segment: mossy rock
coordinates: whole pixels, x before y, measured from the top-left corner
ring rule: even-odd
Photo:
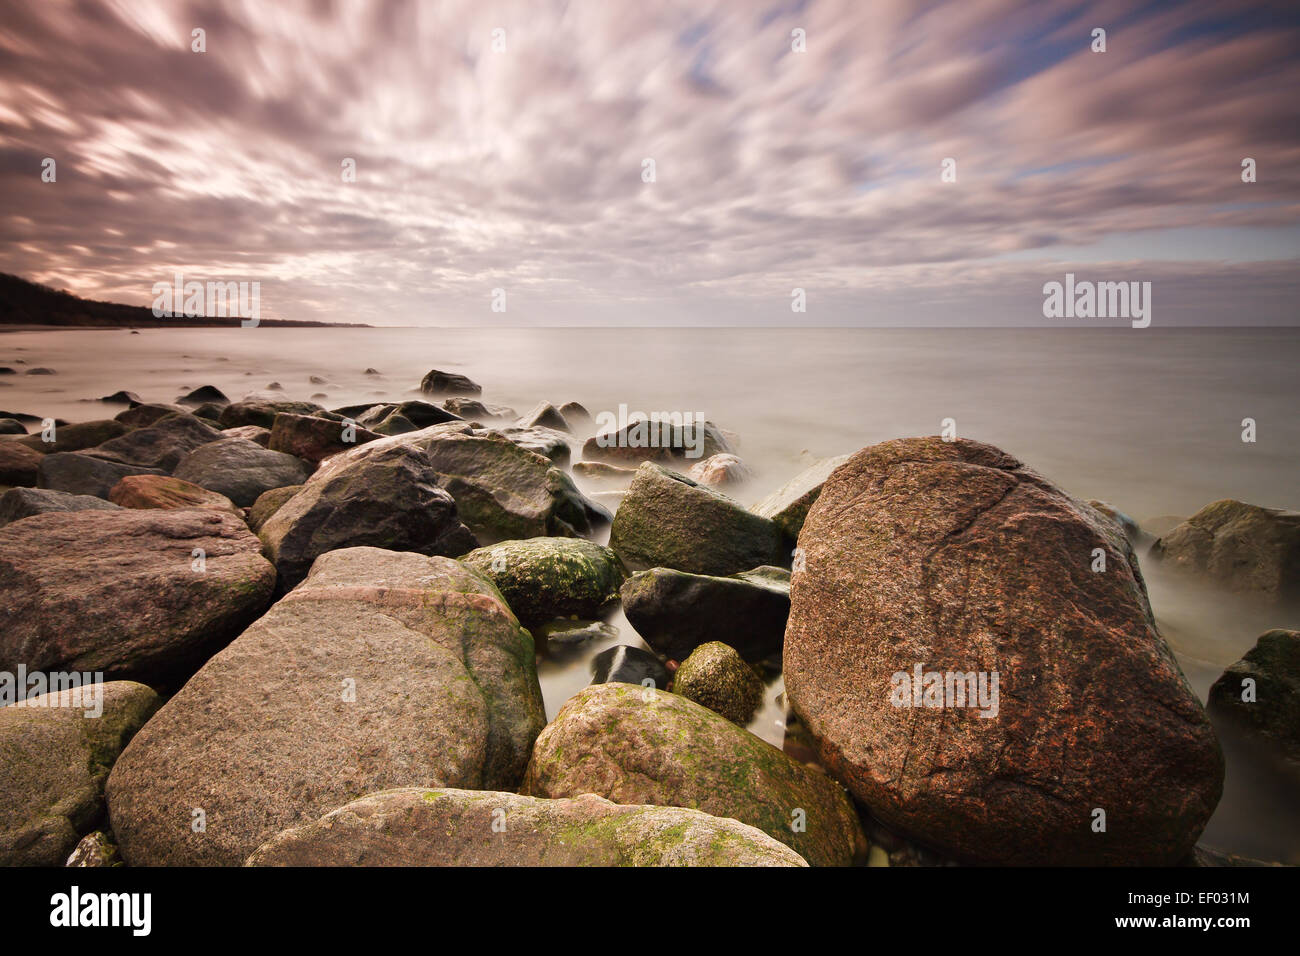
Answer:
[[[673,691],[720,714],[743,727],[762,703],[764,686],[756,673],[748,666],[735,649],[721,642],[713,641],[697,647],[678,668],[674,677]]]
[[[526,624],[537,624],[561,617],[594,618],[617,600],[624,577],[622,565],[613,550],[583,539],[558,537],[539,537],[503,542],[477,549],[463,556],[461,560],[493,581],[519,619]]]

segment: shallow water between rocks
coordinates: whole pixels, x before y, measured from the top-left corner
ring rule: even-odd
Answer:
[[[1300,368],[1300,329],[890,329],[466,328],[282,329],[264,328],[30,331],[0,334],[0,366],[53,368],[53,376],[0,375],[0,409],[75,421],[114,416],[121,408],[89,401],[125,388],[147,401],[169,402],[199,385],[215,385],[234,401],[278,381],[284,398],[313,399],[328,407],[415,397],[420,378],[432,368],[465,374],[483,386],[482,400],[525,411],[537,401],[578,401],[592,411],[697,412],[740,436],[739,453],[756,477],[730,494],[751,505],[820,457],[842,454],[888,438],[939,433],[942,419],[952,418],[959,435],[988,442],[1014,454],[1077,497],[1103,499],[1143,523],[1161,516],[1185,517],[1214,500],[1230,497],[1269,507],[1299,509],[1300,422],[1294,405],[1296,368]],[[1187,581],[1143,562],[1152,607],[1194,690],[1203,701],[1211,683],[1268,628],[1300,626],[1294,615]],[[1224,797],[1201,842],[1223,850],[1300,864],[1300,812],[1295,797],[1225,737],[1228,773]],[[620,612],[610,618],[621,634],[541,662],[539,673],[549,718],[587,681],[590,657],[615,642],[644,646]],[[779,747],[785,736],[778,676],[749,729]],[[1257,442],[1241,441],[1242,419],[1257,422]]]

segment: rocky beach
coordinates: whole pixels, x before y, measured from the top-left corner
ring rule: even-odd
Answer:
[[[1290,800],[1300,793],[1300,514],[1233,498],[1150,521],[1062,489],[1039,464],[972,436],[900,434],[795,461],[748,453],[764,443],[724,418],[629,419],[562,376],[531,397],[452,363],[409,377],[368,366],[350,370],[368,394],[345,404],[329,402],[330,378],[271,366],[272,385],[250,393],[199,380],[161,400],[158,376],[54,406],[87,414],[48,414],[37,391],[2,391],[33,403],[0,413],[0,666],[10,676],[0,717],[0,864],[13,866],[654,865],[761,866],[1117,865],[1194,866],[1300,863],[1300,845],[1286,832],[1202,839],[1235,780]],[[1146,582],[1159,576],[1210,604],[1251,609],[1259,641],[1234,662],[1191,680],[1163,629]],[[16,376],[62,364],[27,333],[0,361]]]

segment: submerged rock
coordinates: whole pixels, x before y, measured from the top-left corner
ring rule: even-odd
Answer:
[[[125,745],[161,704],[158,695],[146,685],[125,681],[110,682],[45,694],[0,708],[0,866],[63,866],[83,835],[87,834],[104,815],[104,786],[111,767]]]
[[[1300,631],[1275,629],[1263,634],[1252,649],[1227,669],[1210,688],[1207,705],[1210,714],[1247,730],[1276,749],[1290,760],[1300,762]]]
[[[518,419],[517,424],[520,428],[527,428],[541,427],[566,432],[570,429],[567,421],[559,409],[545,401],[541,401]]]
[[[1232,591],[1257,595],[1276,602],[1300,602],[1300,513],[1260,507],[1228,499],[1207,506],[1155,542],[1149,554],[1170,567],[1205,577]]]
[[[617,556],[608,548],[577,538],[536,537],[528,539],[502,542],[472,551],[462,557],[462,562],[489,578],[501,592],[513,612],[527,625],[567,616],[596,617],[617,601],[624,574]]]
[[[708,708],[742,727],[747,724],[763,701],[764,685],[758,676],[731,646],[714,641],[699,646],[685,659],[674,674],[672,689],[676,693]]]
[[[307,824],[361,794],[398,786],[515,789],[545,718],[531,639],[487,581],[451,559],[351,547],[321,556],[304,582],[209,662],[155,715],[118,760],[106,788],[112,827],[128,865],[237,865],[282,830]],[[208,832],[191,832],[192,808],[204,809]]]
[[[134,678],[157,685],[182,674],[232,638],[267,606],[274,584],[274,569],[261,555],[257,539],[237,517],[220,511],[112,510],[38,514],[0,528],[0,669],[102,671],[111,678]]]
[[[444,408],[464,420],[493,419],[514,419],[518,417],[515,410],[508,406],[492,404],[485,404],[478,400],[461,397],[451,397],[446,399],[441,403]]]
[[[229,398],[220,390],[214,386],[206,385],[195,389],[176,399],[177,404],[188,405],[201,405],[207,403],[218,403],[224,405],[230,404]]]
[[[248,860],[249,866],[529,866],[552,867],[595,866],[807,866],[798,854],[751,826],[688,809],[619,805],[592,794],[553,800],[489,791],[405,788],[386,791],[360,798],[326,815],[319,821],[278,835],[259,848]]]
[[[694,649],[714,640],[734,647],[746,660],[757,661],[781,652],[790,606],[790,574],[780,568],[767,566],[732,576],[711,576],[691,574],[666,568],[655,568],[632,575],[623,586],[621,594],[625,615],[640,635],[658,652],[675,660],[684,660]]]
[[[643,463],[618,509],[611,530],[610,545],[630,570],[664,567],[705,575],[728,575],[760,566],[778,564],[782,555],[781,535],[775,523],[749,512],[733,500],[652,462]]]
[[[600,432],[587,440],[583,447],[583,457],[588,460],[615,463],[658,461],[688,464],[723,453],[730,453],[732,449],[721,429],[711,422],[698,422],[686,425],[648,419],[631,421],[621,429]]]
[[[716,454],[693,465],[688,472],[688,477],[706,487],[715,488],[743,484],[753,478],[752,473],[740,458],[731,454]]]
[[[513,427],[501,429],[500,433],[516,444],[525,449],[542,455],[547,458],[555,465],[562,468],[569,464],[571,453],[566,434],[549,428],[539,426],[526,428]]]
[[[145,427],[153,424],[159,420],[174,414],[190,414],[191,410],[179,405],[171,404],[146,403],[131,408],[116,415],[114,419],[128,427]]]
[[[959,860],[1000,864],[1171,865],[1187,855],[1214,809],[1223,787],[1223,758],[1208,720],[1154,623],[1135,556],[1118,527],[997,448],[971,441],[921,438],[885,442],[857,452],[828,479],[798,538],[805,565],[793,575],[791,612],[784,647],[785,687],[795,709],[818,740],[823,764],[886,826]],[[1092,829],[1099,809],[1105,812],[1106,832]],[[1105,571],[1095,571],[1098,551],[1105,557]]]
[[[645,687],[666,688],[671,680],[671,675],[659,658],[649,651],[629,645],[619,645],[602,651],[591,660],[592,684],[619,683],[639,685]]]
[[[521,793],[554,798],[594,793],[618,803],[691,807],[719,817],[731,818],[759,829],[796,851],[813,865],[847,865],[866,852],[865,838],[850,800],[838,784],[792,760],[782,752],[715,713],[676,694],[616,684],[588,687],[573,697],[537,739]]]

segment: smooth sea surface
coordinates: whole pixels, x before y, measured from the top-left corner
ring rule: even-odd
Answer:
[[[0,409],[74,421],[110,417],[122,409],[92,400],[124,388],[149,401],[170,402],[199,385],[216,385],[234,401],[250,393],[317,401],[327,407],[415,398],[421,377],[432,368],[464,373],[483,386],[482,400],[525,411],[537,401],[579,401],[591,411],[698,412],[739,436],[738,453],[755,473],[753,482],[729,493],[751,505],[820,457],[843,454],[891,437],[939,434],[943,419],[953,418],[958,436],[989,442],[1017,456],[1079,499],[1103,499],[1142,523],[1168,516],[1186,517],[1213,500],[1233,498],[1268,507],[1300,509],[1300,386],[1300,329],[611,329],[230,328],[12,332],[0,336],[0,366],[52,368],[54,376],[0,375]],[[1270,627],[1300,627],[1295,615],[1166,574],[1149,560],[1142,565],[1159,625],[1199,696]],[[1202,842],[1232,852],[1300,863],[1300,800],[1224,742],[1230,766],[1224,798]],[[569,658],[543,660],[539,670],[549,717],[588,680],[589,659],[607,640]],[[784,735],[778,678],[750,729],[779,746]],[[621,614],[614,615],[623,643],[641,643]],[[1241,441],[1245,418],[1256,422],[1256,442]]]

